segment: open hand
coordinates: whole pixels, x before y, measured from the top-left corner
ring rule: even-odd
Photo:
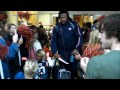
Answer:
[[[21,37],[18,42],[18,43],[20,46],[23,42],[23,38],[21,34]]]
[[[81,55],[79,53],[75,53],[74,55],[76,60],[80,60],[81,59]]]

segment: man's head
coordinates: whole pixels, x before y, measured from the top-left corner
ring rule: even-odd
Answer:
[[[116,44],[118,42],[120,42],[120,14],[113,14],[111,15],[110,15],[105,18],[100,22],[99,31],[100,31],[99,38],[101,39],[102,47],[107,49],[111,49],[112,44],[115,43],[113,40],[116,40]]]
[[[99,21],[97,20],[96,19],[93,23],[93,24],[97,30],[99,27]]]
[[[60,11],[58,16],[60,20],[61,23],[64,24],[68,21],[69,17],[69,12],[67,11]]]
[[[86,22],[85,26],[86,24],[86,29],[89,30],[87,29],[91,29],[91,22]]]

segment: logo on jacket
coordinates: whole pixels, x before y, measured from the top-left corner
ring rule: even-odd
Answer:
[[[69,28],[69,30],[72,30],[72,28]]]

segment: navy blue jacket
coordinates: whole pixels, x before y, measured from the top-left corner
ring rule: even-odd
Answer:
[[[48,67],[46,67],[46,61],[38,61],[38,68],[35,74],[34,78],[37,79],[48,79]]]
[[[81,48],[83,43],[83,36],[82,31],[78,24],[76,22],[72,21],[73,22],[68,22],[64,24],[61,24],[59,23],[54,27],[52,35],[51,44],[51,49],[53,54],[57,53],[58,50],[58,52],[62,57],[63,59],[69,62],[70,57],[73,50],[76,49],[77,49],[79,52]]]
[[[10,76],[8,64],[9,60],[13,59],[15,56],[15,55],[18,51],[18,49],[19,45],[15,43],[12,43],[8,48],[8,53],[6,55],[5,60],[1,60],[2,62],[2,64],[4,76],[5,79],[10,78]],[[1,38],[0,39],[0,44],[4,45],[5,46],[6,46],[6,42]],[[1,75],[0,78],[1,80]]]

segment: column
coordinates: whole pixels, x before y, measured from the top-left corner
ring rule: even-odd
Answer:
[[[12,23],[12,11],[6,11],[7,15],[7,21],[8,25],[10,23]]]

